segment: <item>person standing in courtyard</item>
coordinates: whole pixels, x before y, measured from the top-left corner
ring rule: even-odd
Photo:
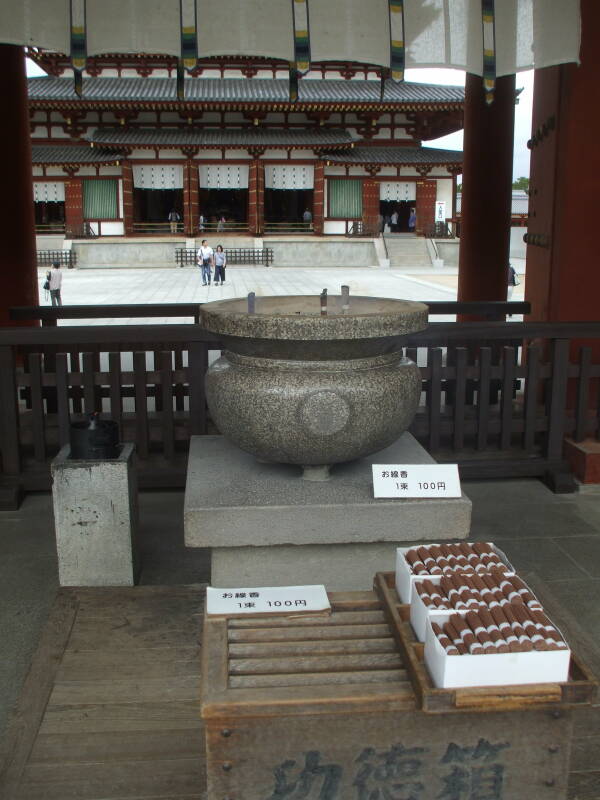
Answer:
[[[398,228],[398,213],[396,209],[395,208],[391,216],[391,231],[393,232],[397,232]]]
[[[62,280],[62,272],[59,261],[54,261],[52,265],[52,270],[48,272],[47,278],[48,278],[51,301],[52,306],[62,306],[61,292]]]
[[[211,268],[214,262],[214,254],[212,248],[208,246],[207,240],[203,239],[197,255],[197,262],[202,274],[202,286],[211,285]]]
[[[225,278],[226,256],[223,249],[222,245],[218,244],[214,255],[214,285],[225,284]]]
[[[408,221],[408,226],[409,232],[414,233],[416,226],[416,213],[415,208],[411,208]]]
[[[181,218],[179,214],[175,208],[172,208],[168,215],[168,219],[170,226],[171,233],[176,234],[177,232],[178,223]]]

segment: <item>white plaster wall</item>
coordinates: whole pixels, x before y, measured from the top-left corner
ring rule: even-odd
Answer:
[[[61,167],[54,166],[50,166],[46,168],[46,176],[59,176],[64,178],[66,177],[65,173]]]
[[[510,248],[510,258],[519,258],[526,259],[526,245],[522,238],[527,232],[527,227],[511,227]]]
[[[31,138],[45,138],[47,135],[47,130],[45,126],[42,127],[37,125],[31,133]]]
[[[42,167],[34,166],[33,165],[32,171],[32,175],[35,176],[43,176],[44,172]]]
[[[330,176],[334,176],[345,175],[345,167],[341,166],[325,166],[325,177]]]
[[[436,201],[442,201],[446,203],[446,210],[445,214],[447,218],[452,216],[452,179],[438,179],[436,182],[437,187],[436,190]]]
[[[160,159],[164,160],[167,159],[171,160],[174,159],[181,160],[185,160],[185,156],[182,154],[181,150],[175,149],[161,149],[158,154]]]
[[[349,175],[352,176],[364,176],[368,175],[367,171],[362,167],[355,166],[351,166],[349,169]]]
[[[290,150],[290,156],[291,160],[310,160],[316,157],[312,150]]]
[[[345,234],[345,223],[342,221],[332,221],[324,220],[324,234]]]
[[[274,159],[280,160],[283,159],[287,159],[287,151],[283,149],[276,149],[267,149],[261,157],[263,160]]]
[[[134,149],[130,155],[130,159],[142,159],[154,161],[154,151],[147,149],[140,148],[138,149]]]
[[[222,154],[220,150],[214,149],[207,149],[205,150],[201,150],[194,160],[200,161],[213,160],[222,160]]]
[[[225,160],[250,160],[251,158],[247,151],[242,149],[238,150],[230,150],[226,151],[225,156]]]
[[[397,168],[392,166],[382,166],[377,176],[397,176]]]
[[[102,222],[101,229],[102,227],[102,236],[111,236],[124,235],[124,226],[123,222]]]
[[[103,167],[101,165],[99,171],[100,176],[121,176],[121,167],[117,166],[107,166]]]
[[[87,177],[92,176],[96,176],[96,166],[83,166],[79,168],[77,175],[80,176]]]
[[[70,135],[61,128],[57,126],[51,126],[51,137],[53,138],[70,139]]]

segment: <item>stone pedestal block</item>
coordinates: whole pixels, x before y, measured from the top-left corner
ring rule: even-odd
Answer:
[[[466,539],[470,530],[471,502],[465,495],[455,499],[374,499],[372,485],[372,463],[421,464],[436,463],[409,433],[404,433],[393,445],[366,458],[334,466],[328,482],[302,481],[300,468],[289,464],[260,463],[221,436],[192,437],[190,449],[184,508],[185,543],[191,547],[210,547],[212,552],[211,584],[221,587],[324,583],[331,590],[370,590],[375,572],[395,569],[395,547],[408,542]]]
[[[101,586],[134,585],[138,570],[136,541],[138,521],[137,484],[134,462],[134,444],[123,444],[119,458],[107,460],[70,460],[70,446],[63,447],[51,465],[53,484],[53,500],[60,582],[61,586]]]
[[[576,476],[583,484],[600,484],[600,442],[590,438],[580,442],[576,442],[570,438],[566,438],[564,442],[564,455]]]

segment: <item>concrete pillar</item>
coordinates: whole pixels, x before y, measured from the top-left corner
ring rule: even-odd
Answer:
[[[130,236],[134,234],[133,225],[134,220],[133,201],[133,176],[132,165],[130,161],[126,160],[122,163],[123,200],[123,218],[125,235]]]
[[[83,210],[83,182],[81,178],[70,175],[68,180],[65,183],[65,227],[67,236],[76,237],[81,235],[84,221]]]
[[[315,163],[314,168],[313,210],[312,208],[313,220],[313,229],[315,234],[322,235],[324,227],[324,186],[325,182],[324,173],[324,163],[320,161]]]
[[[0,325],[15,325],[8,318],[8,309],[13,306],[29,306],[38,304],[38,289],[30,133],[24,51],[23,47],[1,44],[0,49],[0,93],[5,111],[0,128],[0,151],[2,155],[2,190],[0,194],[0,218],[4,221],[0,263],[3,284],[0,308]],[[38,324],[28,321],[26,325]]]
[[[365,233],[375,235],[378,229],[379,209],[379,183],[372,178],[364,178],[362,185],[362,213],[363,229]]]
[[[437,193],[437,184],[436,180],[421,178],[416,183],[416,198],[415,202],[416,224],[415,233],[420,236],[424,236],[432,227],[435,223],[435,204]]]
[[[468,73],[466,79],[462,206],[458,288],[458,301],[506,300],[507,276],[510,248],[510,238],[515,90],[515,76],[508,76],[497,78],[494,100],[490,105],[486,104],[482,77]]]

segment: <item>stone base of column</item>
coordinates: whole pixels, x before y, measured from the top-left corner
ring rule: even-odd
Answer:
[[[570,438],[566,438],[564,444],[564,453],[565,457],[578,480],[584,484],[600,484],[600,441],[589,438],[580,442],[576,442]]]

